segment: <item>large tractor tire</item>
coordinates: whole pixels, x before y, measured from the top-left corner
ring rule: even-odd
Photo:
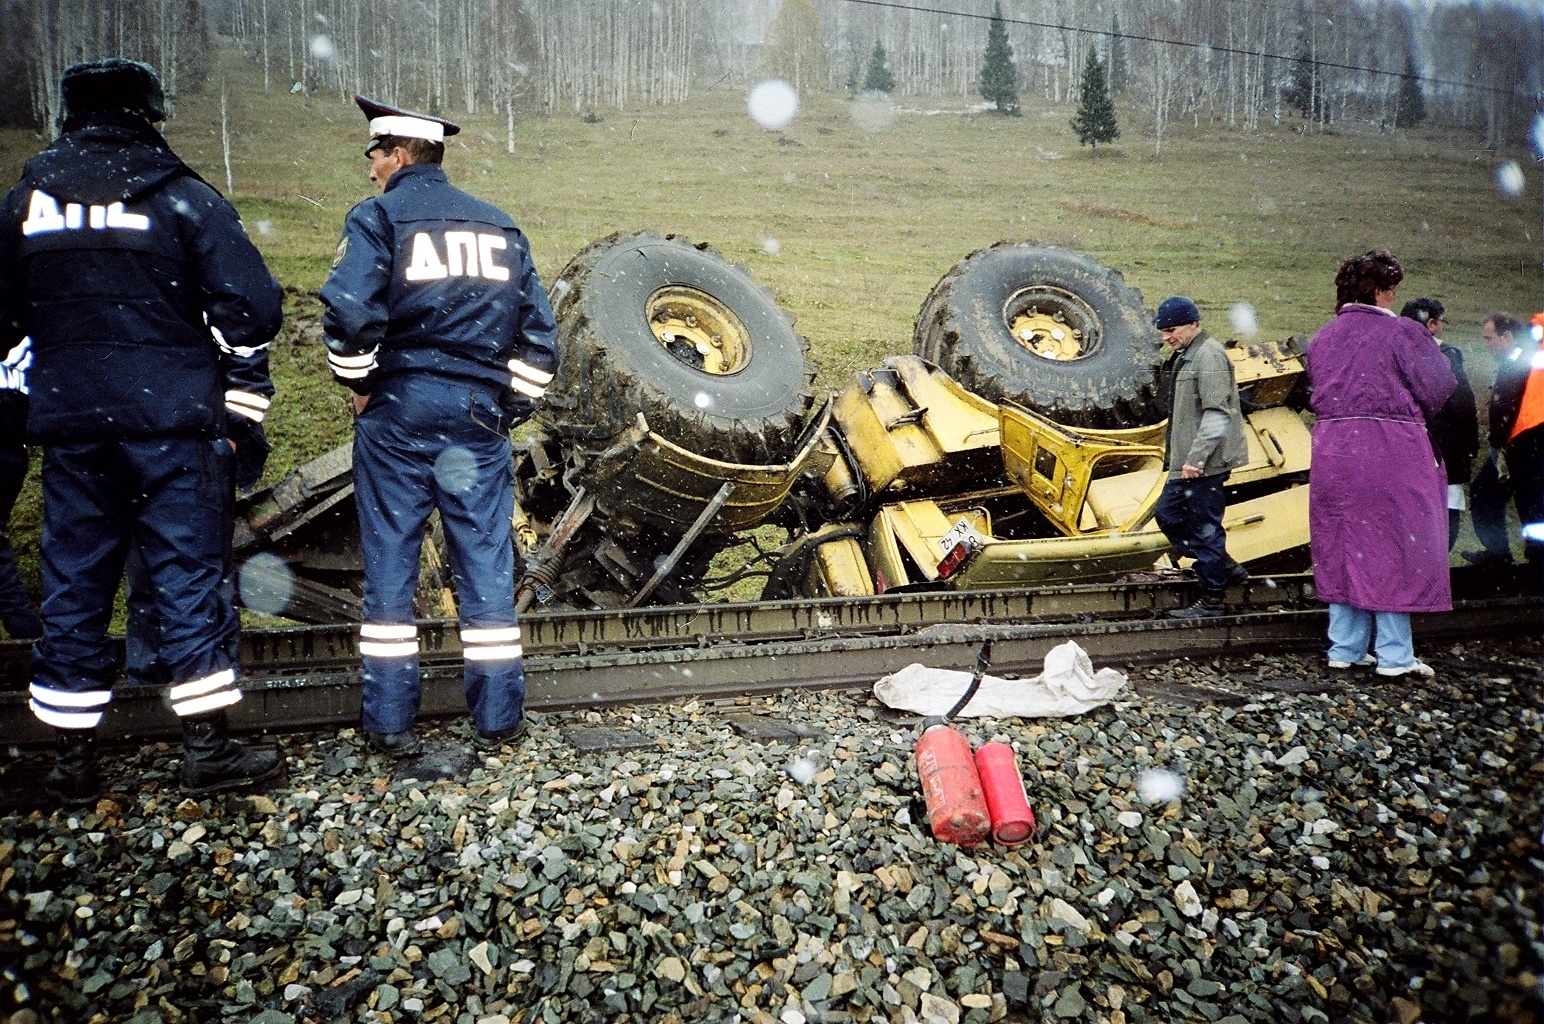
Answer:
[[[586,248],[571,260],[553,289],[559,330],[560,366],[538,418],[559,436],[590,448],[634,425],[641,410],[652,429],[679,446],[720,461],[764,465],[782,463],[794,454],[803,422],[815,399],[806,339],[794,331],[791,318],[739,266],[731,265],[705,244],[648,232],[613,235]]]
[[[1012,401],[1068,426],[1099,428],[1133,427],[1156,423],[1166,415],[1157,398],[1157,373],[1166,354],[1138,290],[1126,284],[1121,274],[1088,257],[1062,248],[1004,242],[975,252],[958,262],[935,286],[919,312],[914,328],[914,351],[935,364],[972,391],[994,401]]]

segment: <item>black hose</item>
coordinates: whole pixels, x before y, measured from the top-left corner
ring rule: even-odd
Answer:
[[[992,645],[991,639],[986,639],[978,652],[976,663],[970,683],[962,696],[954,706],[943,716],[945,721],[952,720],[966,707],[976,694],[990,665]]]

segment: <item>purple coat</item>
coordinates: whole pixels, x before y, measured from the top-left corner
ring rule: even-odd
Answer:
[[[1448,362],[1423,326],[1374,307],[1350,303],[1313,336],[1306,358],[1314,415],[1310,493],[1311,546],[1316,589],[1321,600],[1373,611],[1413,612],[1450,610],[1451,594],[1447,547],[1446,479],[1429,438],[1426,422],[1439,411],[1457,383]]]

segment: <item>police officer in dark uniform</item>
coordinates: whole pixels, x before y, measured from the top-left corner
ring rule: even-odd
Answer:
[[[29,462],[25,442],[25,423],[27,408],[27,373],[32,359],[30,338],[23,338],[7,351],[0,351],[0,624],[12,640],[34,640],[42,635],[42,624],[36,608],[22,583],[7,532],[9,517],[28,470]]]
[[[413,726],[421,696],[413,600],[424,531],[431,510],[440,510],[456,586],[465,664],[465,688],[479,747],[491,750],[514,736],[523,724],[524,681],[520,633],[513,605],[514,571],[511,529],[513,486],[509,430],[533,412],[557,368],[555,323],[524,236],[504,212],[451,186],[441,166],[445,138],[460,130],[449,122],[355,97],[370,124],[369,175],[383,194],[357,204],[348,214],[331,276],[322,290],[325,338],[333,375],[355,392],[356,421],[353,469],[365,567],[364,617],[360,637],[364,684],[363,728],[374,747],[396,757],[408,756],[421,747]]]
[[[163,92],[152,67],[116,57],[70,67],[62,77],[63,117],[60,139],[32,160],[0,208],[0,349],[32,337],[28,438],[43,445],[43,637],[34,650],[30,708],[59,732],[56,762],[46,786],[66,801],[90,801],[100,787],[94,732],[112,695],[116,659],[105,632],[131,544],[154,582],[161,655],[170,669],[169,701],[184,726],[183,789],[203,793],[252,784],[278,773],[278,755],[248,750],[228,737],[225,709],[242,698],[235,677],[239,623],[220,587],[228,542],[233,449],[262,444],[260,420],[272,397],[265,348],[281,324],[281,292],[228,202],[178,159],[152,125],[165,117]]]

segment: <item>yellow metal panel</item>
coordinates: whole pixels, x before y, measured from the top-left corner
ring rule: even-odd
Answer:
[[[1069,537],[1083,530],[1085,498],[1094,479],[1145,466],[1163,452],[1154,445],[1125,440],[1112,431],[1093,433],[1062,427],[1028,410],[1003,405],[1000,412],[1003,463],[1010,478],[1019,485],[1052,524]]]
[[[900,356],[886,360],[900,376],[915,406],[922,410],[922,422],[940,451],[948,453],[997,446],[999,438],[998,406],[963,388],[943,372],[935,372],[918,356]]]
[[[944,454],[920,424],[921,412],[895,384],[890,383],[892,375],[881,372],[870,371],[863,374],[837,397],[833,418],[843,434],[872,492],[879,493],[901,482],[903,473],[910,467],[934,465]]]
[[[951,589],[985,589],[1004,586],[1045,585],[1106,580],[1127,572],[1149,568],[1170,549],[1167,540],[1153,524],[1131,535],[1110,531],[1080,536],[1009,541],[991,540],[965,564],[961,571],[947,581]]]
[[[905,566],[897,539],[890,507],[886,506],[871,522],[865,552],[873,576],[876,592],[881,593],[892,588],[907,585],[911,582]]]
[[[938,564],[944,554],[938,550],[938,542],[954,523],[932,501],[911,501],[886,507],[892,530],[901,546],[910,557],[921,574],[930,582],[938,579]]]
[[[1227,353],[1233,361],[1236,381],[1241,389],[1253,386],[1251,397],[1256,405],[1274,405],[1283,402],[1305,372],[1302,360],[1296,352],[1302,348],[1301,343],[1290,340],[1275,342],[1253,342],[1246,345],[1233,340],[1225,344]]]
[[[861,546],[855,538],[840,538],[820,545],[815,551],[802,593],[807,596],[855,597],[874,595],[874,587],[869,568]]]
[[[1309,543],[1308,486],[1302,484],[1228,507],[1224,516],[1228,552],[1235,560],[1246,563],[1295,549],[1307,547]]]
[[[1093,513],[1099,528],[1112,529],[1130,521],[1138,512],[1155,489],[1161,490],[1167,475],[1160,462],[1154,458],[1154,464],[1140,470],[1104,477],[1092,481],[1088,491],[1085,508]]]

